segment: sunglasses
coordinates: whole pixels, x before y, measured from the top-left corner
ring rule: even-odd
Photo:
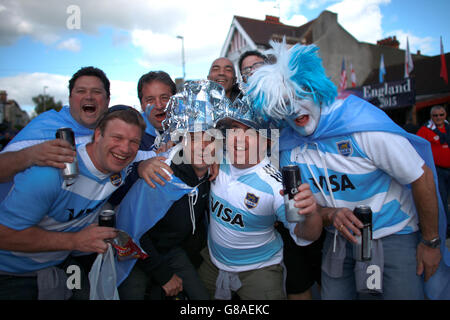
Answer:
[[[442,114],[432,114],[432,117],[442,117],[446,114],[444,113],[440,113]]]

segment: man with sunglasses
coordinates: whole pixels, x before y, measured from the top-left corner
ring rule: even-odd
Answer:
[[[430,112],[431,118],[426,125],[422,126],[416,134],[430,142],[438,178],[439,192],[446,211],[447,219],[447,238],[450,238],[450,225],[449,223],[450,219],[448,207],[448,197],[450,186],[450,151],[449,147],[450,137],[450,128],[447,120],[447,113],[445,107],[441,105],[437,105],[432,107]]]

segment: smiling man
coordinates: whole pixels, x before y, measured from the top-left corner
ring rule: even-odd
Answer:
[[[211,66],[209,72],[207,79],[218,83],[224,87],[225,91],[227,97],[232,101],[241,93],[237,85],[236,80],[236,75],[234,67],[232,62],[228,58],[222,57],[215,60],[214,61]]]
[[[89,141],[99,117],[107,110],[110,99],[110,82],[103,71],[94,67],[84,67],[77,71],[69,81],[69,106],[65,106],[58,112],[51,110],[43,113],[34,119],[24,128],[13,139],[2,151],[0,155],[0,182],[10,182],[16,174],[34,165],[43,166],[51,166],[57,168],[64,168],[65,163],[74,161],[75,153],[66,141],[55,139],[55,131],[62,127],[70,127],[74,132],[77,144]],[[0,186],[0,201],[4,197],[11,187],[11,183],[5,183]]]
[[[116,230],[106,227],[100,227],[96,225],[98,214],[106,200],[122,183],[126,175],[127,167],[136,156],[145,124],[140,114],[134,108],[129,107],[109,112],[101,118],[94,134],[92,142],[78,146],[77,155],[79,174],[74,183],[69,185],[64,180],[58,168],[34,166],[16,175],[13,188],[0,206],[0,299],[61,299],[68,298],[66,281],[65,266],[77,263],[77,259],[71,256],[74,251],[76,255],[94,253],[104,253],[108,247],[104,240],[116,237]],[[86,283],[82,283],[76,295],[89,296]]]
[[[143,112],[143,116],[146,122],[147,126],[141,147],[142,150],[149,150],[153,148],[158,148],[161,136],[161,132],[163,132],[162,121],[166,119],[165,109],[170,97],[176,93],[176,86],[169,74],[163,71],[152,71],[145,74],[139,79],[137,88],[138,96]]]
[[[90,129],[94,128],[100,116],[105,112],[110,100],[109,83],[106,82],[104,77],[99,77],[93,73],[86,73],[79,72],[79,76],[74,76],[69,82],[69,97],[70,113],[77,122],[83,126]]]
[[[204,259],[199,272],[211,296],[217,299],[230,299],[233,291],[243,300],[285,299],[282,262],[283,258],[283,241],[279,233],[275,230],[274,223],[278,220],[284,224],[297,244],[304,246],[317,239],[320,235],[322,228],[322,220],[316,210],[316,203],[307,183],[301,185],[295,199],[295,206],[299,208],[298,215],[304,215],[303,223],[291,223],[286,220],[284,201],[280,192],[282,188],[280,172],[270,163],[266,153],[272,133],[270,123],[255,114],[249,101],[236,99],[232,106],[223,112],[218,112],[218,127],[226,130],[226,139],[227,163],[221,164],[218,177],[211,183],[210,202],[210,221],[208,235],[208,247],[202,251]]]

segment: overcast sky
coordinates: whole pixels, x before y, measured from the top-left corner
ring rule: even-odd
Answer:
[[[7,90],[9,98],[15,100],[28,112],[34,109],[31,98],[45,91],[65,104],[68,100],[68,80],[80,67],[93,65],[104,70],[111,81],[111,104],[127,104],[139,107],[136,91],[136,84],[141,75],[151,70],[164,70],[174,78],[182,77],[181,52],[181,41],[176,35],[184,36],[186,63],[186,75],[188,79],[205,78],[212,61],[219,56],[234,15],[238,15],[263,20],[266,14],[279,16],[284,23],[298,26],[316,18],[324,9],[338,13],[338,22],[358,40],[373,43],[388,36],[396,35],[400,42],[400,47],[405,48],[408,35],[411,52],[421,51],[424,55],[439,55],[439,36],[443,36],[445,51],[450,47],[450,31],[447,15],[450,10],[450,0],[419,1],[413,0],[283,0],[274,1],[254,0],[192,0],[78,0],[0,0],[0,89]]]

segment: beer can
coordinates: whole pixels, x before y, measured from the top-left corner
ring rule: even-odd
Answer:
[[[353,244],[353,251],[354,259],[360,261],[366,261],[371,260],[372,256],[372,212],[370,206],[364,205],[356,206],[353,212],[356,217],[362,222],[363,226],[360,230],[361,234],[360,236],[355,236],[357,240],[357,244]]]
[[[102,210],[99,215],[98,221],[98,225],[100,226],[107,227],[115,228],[116,223],[115,218],[115,214],[114,210]]]
[[[75,179],[78,175],[78,171],[77,158],[75,157],[73,162],[71,163],[65,163],[65,167],[62,171],[62,175],[65,180],[68,181]],[[66,141],[69,142],[72,147],[72,148],[75,152],[75,139],[73,130],[70,128],[61,128],[57,130],[55,135],[57,139],[61,139]]]
[[[299,167],[296,165],[290,165],[282,167],[282,177],[284,197],[285,209],[286,217],[287,221],[292,222],[303,222],[306,218],[298,213],[299,208],[294,207],[295,202],[294,197],[298,192],[298,188],[301,183],[301,179]]]

